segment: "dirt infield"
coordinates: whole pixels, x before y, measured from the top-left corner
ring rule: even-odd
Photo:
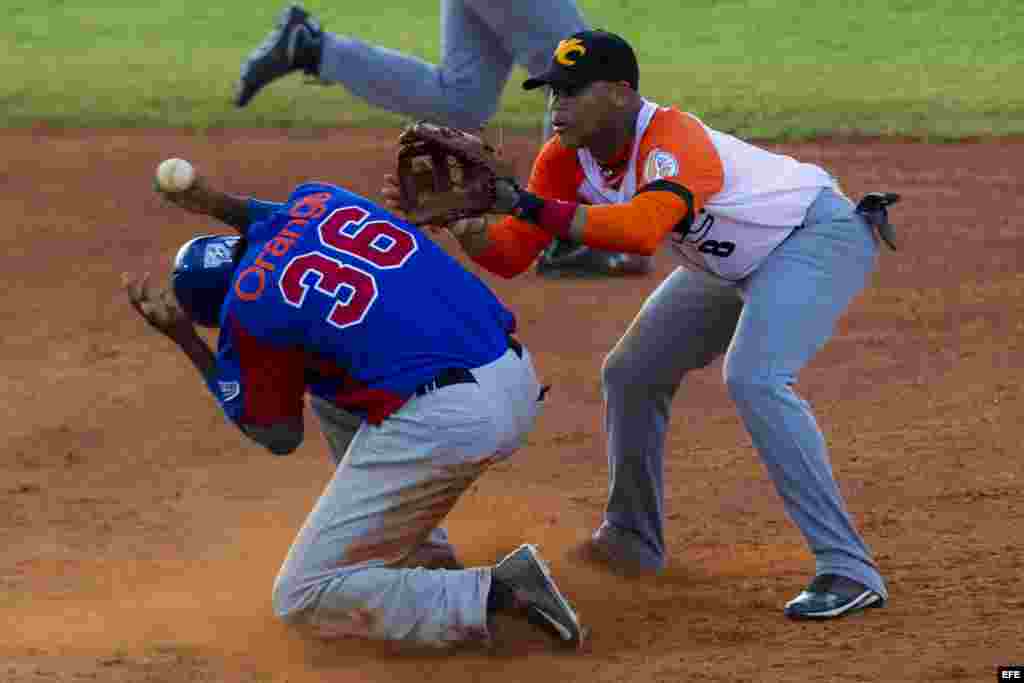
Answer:
[[[209,225],[161,204],[150,189],[151,171],[164,156],[185,156],[232,191],[279,199],[301,179],[331,180],[374,197],[396,133],[335,132],[303,137],[275,132],[188,135],[172,131],[26,132],[0,132],[6,294],[0,301],[5,424],[0,459],[0,676],[2,681],[590,681],[994,681],[997,664],[1024,663],[1024,514],[1021,507],[1024,338],[1024,143],[947,145],[834,142],[777,147],[831,168],[850,194],[885,188],[906,197],[893,216],[907,246],[899,253],[885,252],[871,286],[840,324],[837,336],[802,375],[799,386],[826,432],[840,485],[890,584],[889,607],[827,624],[794,624],[783,619],[780,606],[809,580],[814,562],[787,518],[722,387],[720,362],[689,377],[675,400],[667,473],[669,568],[658,578],[628,582],[573,563],[562,553],[598,523],[607,489],[599,373],[602,357],[673,262],[666,251],[652,276],[629,280],[545,281],[530,273],[512,281],[483,276],[519,315],[521,336],[554,389],[527,449],[487,474],[455,508],[448,526],[467,564],[489,563],[524,540],[540,544],[593,634],[583,654],[553,652],[532,633],[489,652],[401,652],[375,644],[307,640],[276,623],[270,608],[271,584],[289,543],[330,474],[324,443],[312,422],[306,445],[282,460],[253,446],[226,424],[184,359],[134,317],[117,286],[122,270],[164,272],[178,244]],[[514,139],[508,144],[525,173],[534,150],[530,140]]]

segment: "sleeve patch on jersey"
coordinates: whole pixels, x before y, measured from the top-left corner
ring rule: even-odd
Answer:
[[[648,156],[645,164],[644,173],[645,180],[649,183],[659,179],[675,177],[679,172],[679,163],[675,156],[669,152],[655,147]]]
[[[224,402],[229,402],[238,397],[241,390],[239,381],[219,381],[218,386],[220,391],[221,397]]]
[[[204,268],[216,268],[224,264],[232,262],[232,248],[240,238],[232,238],[216,242],[210,242],[206,247],[203,254],[203,264]]]

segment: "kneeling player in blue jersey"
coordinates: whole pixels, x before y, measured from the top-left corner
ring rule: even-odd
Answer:
[[[303,397],[308,392],[338,466],[291,547],[273,587],[273,610],[287,622],[311,626],[323,637],[355,636],[442,645],[469,640],[489,641],[492,612],[520,613],[575,647],[583,640],[579,620],[532,545],[524,545],[494,566],[462,569],[440,524],[460,496],[487,467],[517,451],[534,423],[542,393],[528,351],[512,337],[516,320],[487,287],[416,228],[360,196],[329,184],[309,183],[298,186],[283,205],[218,192],[202,179],[190,190],[167,197],[184,208],[212,216],[236,228],[242,235],[204,235],[189,241],[177,253],[169,289],[153,288],[146,277],[123,276],[132,305],[150,325],[173,341],[193,363],[229,420],[276,455],[292,452],[303,440]],[[220,328],[216,354],[198,334],[195,324]],[[345,434],[353,414],[361,420],[356,432]]]

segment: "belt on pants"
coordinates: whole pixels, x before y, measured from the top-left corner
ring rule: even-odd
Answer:
[[[463,368],[447,368],[442,370],[430,381],[417,388],[415,392],[418,397],[448,386],[469,383],[478,383],[470,370]],[[513,350],[520,359],[523,354],[523,346],[509,334],[508,338],[508,348]]]

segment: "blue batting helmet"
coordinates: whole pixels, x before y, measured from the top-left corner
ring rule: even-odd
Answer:
[[[240,237],[232,235],[203,235],[191,239],[180,248],[174,260],[171,280],[174,294],[182,308],[195,323],[207,327],[219,326],[221,308],[229,290],[235,268],[246,243]]]

